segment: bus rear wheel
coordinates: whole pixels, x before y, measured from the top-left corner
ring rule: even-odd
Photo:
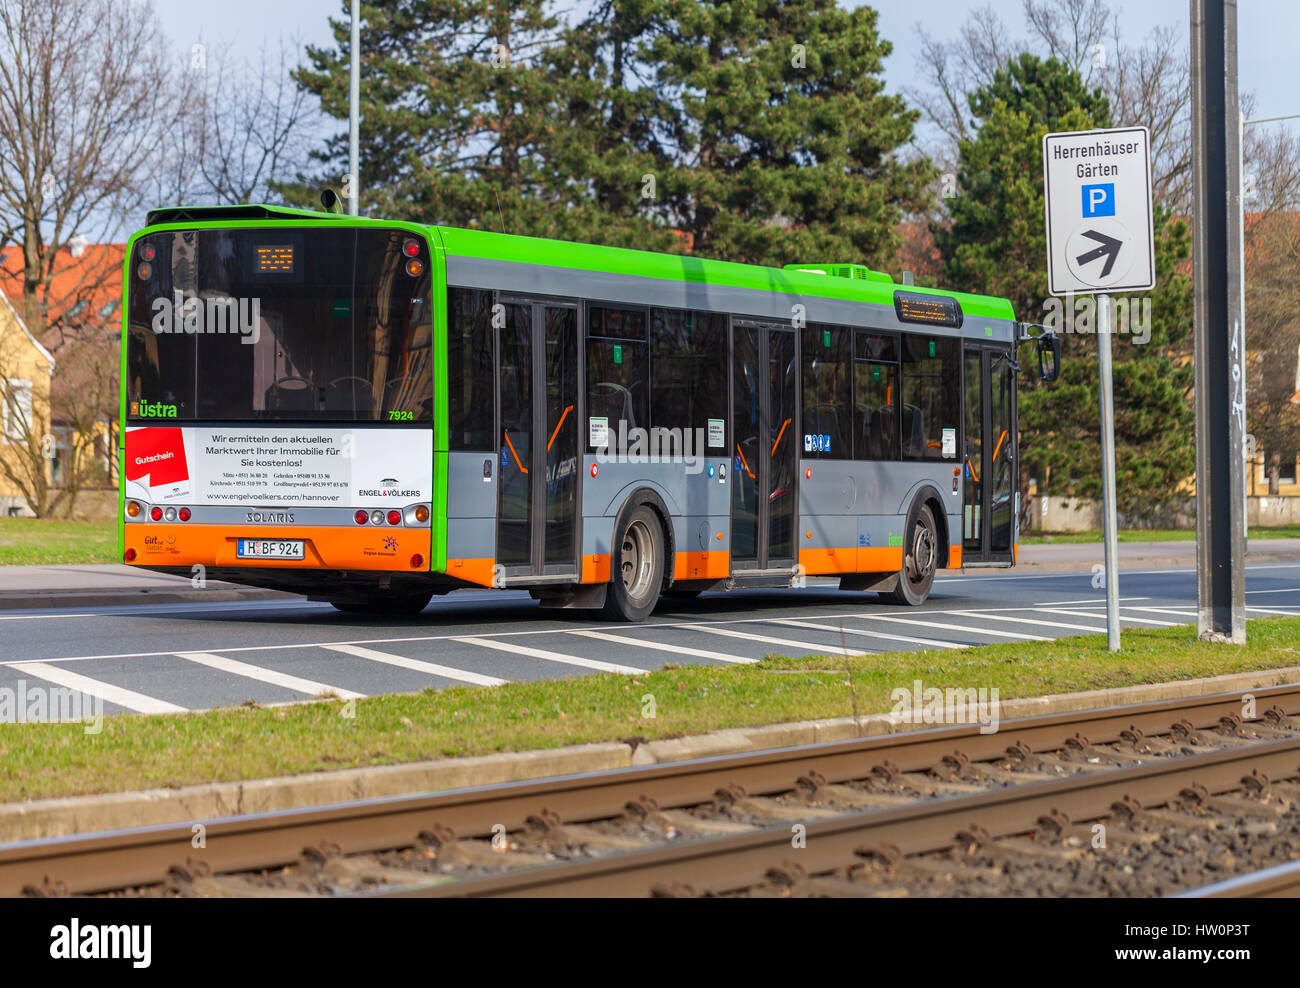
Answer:
[[[414,594],[375,596],[360,600],[353,598],[330,600],[331,605],[338,610],[350,613],[360,613],[378,616],[411,616],[421,613],[430,602],[433,593],[412,593]]]
[[[891,603],[910,606],[918,606],[926,600],[933,583],[937,567],[939,546],[936,525],[929,505],[922,505],[913,520],[906,540],[903,565],[899,573],[896,588],[880,594],[883,600]]]
[[[645,505],[639,505],[626,514],[616,532],[611,562],[611,583],[607,592],[604,614],[608,619],[635,622],[645,620],[656,606],[662,586],[665,549],[663,530],[656,512]]]

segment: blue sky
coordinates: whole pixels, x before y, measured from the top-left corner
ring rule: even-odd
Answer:
[[[195,40],[235,39],[236,51],[252,57],[263,38],[297,37],[308,43],[330,43],[327,17],[342,15],[340,0],[221,0],[163,0],[158,6],[158,18],[172,41],[186,50]],[[1300,36],[1300,4],[1292,0],[1242,0],[1239,4],[1240,88],[1255,91],[1259,116],[1300,112],[1300,95],[1295,84],[1295,39]],[[894,44],[894,53],[886,62],[886,76],[892,89],[899,90],[913,82],[918,48],[914,27],[919,21],[949,38],[971,9],[984,5],[985,0],[876,0],[872,5],[879,11],[881,34]],[[1139,42],[1156,25],[1175,25],[1185,41],[1188,32],[1189,10],[1188,0],[1131,0],[1120,5],[1128,39]],[[994,0],[993,5],[1018,37],[1023,34],[1020,0]],[[862,0],[841,0],[848,7],[860,6]]]

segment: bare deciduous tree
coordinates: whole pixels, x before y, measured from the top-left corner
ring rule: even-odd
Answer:
[[[151,6],[126,0],[0,0],[0,235],[5,243],[16,243],[22,251],[22,315],[32,333],[43,337],[46,326],[46,297],[58,252],[79,234],[93,240],[109,240],[140,204],[146,171],[157,166],[156,149],[159,131],[175,124],[179,112],[165,48]]]

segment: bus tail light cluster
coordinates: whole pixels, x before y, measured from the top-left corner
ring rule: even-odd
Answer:
[[[404,509],[390,509],[386,511],[379,509],[357,509],[354,514],[354,520],[357,525],[376,525],[400,526],[404,523],[415,526],[428,524],[431,516],[430,507],[422,504]]]
[[[184,507],[177,509],[171,506],[164,508],[160,506],[153,506],[148,513],[149,519],[155,522],[165,521],[170,523],[175,521],[188,522],[192,517],[192,512],[190,508]],[[142,514],[143,508],[138,502],[128,501],[126,505],[126,514],[132,518],[137,518]]]

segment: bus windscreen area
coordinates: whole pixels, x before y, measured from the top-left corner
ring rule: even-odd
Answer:
[[[219,421],[363,421],[428,424],[432,419],[432,325],[428,248],[404,230],[341,228],[171,230],[142,238],[134,245],[129,276],[128,319],[128,417],[134,420]]]

